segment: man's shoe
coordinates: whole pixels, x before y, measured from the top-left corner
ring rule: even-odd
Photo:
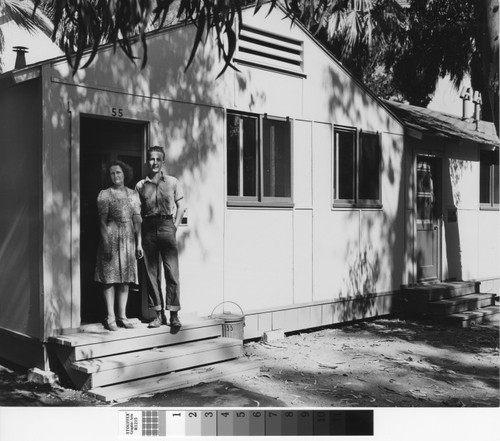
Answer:
[[[162,311],[161,314],[161,321],[162,325],[168,325],[168,322],[164,311]]]
[[[173,327],[181,327],[182,325],[177,314],[170,316],[170,326]]]
[[[157,316],[155,319],[148,324],[148,328],[157,328],[161,326],[162,322],[161,316]]]

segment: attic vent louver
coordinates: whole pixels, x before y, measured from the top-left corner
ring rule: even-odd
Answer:
[[[303,42],[301,41],[277,35],[241,24],[237,54],[234,60],[239,63],[252,65],[303,76]]]

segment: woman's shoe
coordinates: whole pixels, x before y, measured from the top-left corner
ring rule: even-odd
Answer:
[[[116,321],[118,326],[128,329],[131,329],[135,327],[136,326],[132,323],[126,318],[117,318]]]
[[[105,319],[104,324],[105,329],[109,330],[110,331],[118,331],[118,327],[116,323],[115,319]]]

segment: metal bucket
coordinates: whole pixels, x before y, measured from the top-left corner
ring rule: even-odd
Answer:
[[[223,320],[222,329],[222,336],[225,337],[243,340],[244,338],[245,315],[241,307],[237,303],[229,301],[218,303],[212,311],[210,317]],[[242,314],[236,314],[226,311],[221,314],[214,314],[214,312],[217,308],[226,303],[230,303],[238,307],[241,313]]]

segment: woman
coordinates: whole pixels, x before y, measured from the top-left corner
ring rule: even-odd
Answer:
[[[107,310],[107,316],[104,323],[105,328],[111,331],[117,331],[119,326],[130,329],[135,326],[126,318],[126,308],[130,283],[138,283],[137,259],[143,258],[141,230],[140,201],[137,192],[125,186],[132,180],[132,172],[131,167],[121,161],[113,161],[107,166],[106,178],[111,180],[111,186],[99,193],[97,201],[101,239],[98,250],[95,277],[95,281],[103,283],[103,292]],[[117,312],[116,317],[114,312],[115,292],[117,299]]]

